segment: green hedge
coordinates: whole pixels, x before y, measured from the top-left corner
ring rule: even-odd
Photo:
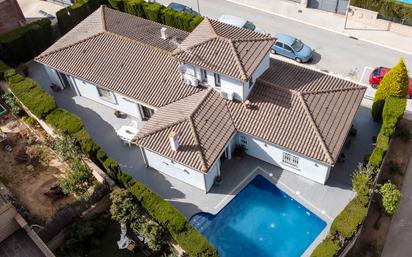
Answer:
[[[176,209],[169,203],[140,183],[134,180],[129,176],[124,177],[125,184],[141,203],[148,213],[159,223],[168,228],[169,231],[172,236],[183,249],[191,256],[217,256],[217,252],[200,233],[189,224],[187,222],[186,218]]]
[[[58,25],[61,32],[64,34],[66,33],[97,9],[100,5],[108,3],[106,0],[81,0],[74,3],[74,4],[68,7],[63,8],[56,12],[56,16],[58,21]]]
[[[375,11],[386,18],[392,19],[398,21],[404,20],[408,24],[412,25],[412,5],[395,0],[352,0],[351,5]]]
[[[375,147],[369,159],[368,164],[369,165],[374,168],[379,169],[383,160],[383,159],[385,152],[383,149],[376,147]]]
[[[366,217],[368,209],[355,197],[349,203],[335,219],[332,224],[330,231],[331,235],[336,235],[338,232],[344,239],[349,239],[355,235],[359,226],[364,220]]]
[[[10,65],[17,65],[18,63],[25,62],[31,59],[42,52],[51,45],[54,41],[51,23],[48,19],[44,18],[13,30],[0,36],[0,58],[6,63]]]
[[[382,133],[380,133],[377,138],[376,143],[376,148],[379,148],[383,150],[383,151],[387,151],[389,143],[389,137],[385,135]]]
[[[1,60],[0,61],[0,80],[5,80],[4,73],[5,71],[10,69],[10,67],[5,63]]]
[[[57,108],[46,117],[46,122],[53,126],[56,129],[61,133],[66,134],[73,134],[79,131],[83,128],[83,125],[81,120],[78,116],[59,108]]]
[[[9,77],[8,80],[10,88],[13,93],[33,114],[39,118],[44,118],[52,111],[57,108],[56,104],[53,98],[45,91],[34,81],[28,78],[21,80],[21,75],[16,74],[16,75]]]
[[[340,250],[340,246],[338,242],[334,241],[332,238],[328,237],[327,237],[317,246],[313,252],[312,251],[311,257],[334,257],[338,252]]]
[[[142,0],[108,0],[111,7],[117,10],[126,12],[130,14],[144,18],[173,27],[183,30],[191,32],[203,19],[203,17],[193,15],[182,12],[178,12],[173,9],[164,6],[158,3],[152,3],[146,2]]]

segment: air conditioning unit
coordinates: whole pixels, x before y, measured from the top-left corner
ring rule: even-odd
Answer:
[[[221,96],[227,100],[233,101],[234,93],[235,92],[225,90],[221,90],[220,93]]]
[[[184,76],[183,76],[185,84],[190,85],[194,87],[197,87],[199,84],[199,80],[193,76],[192,76],[188,74],[184,74]]]

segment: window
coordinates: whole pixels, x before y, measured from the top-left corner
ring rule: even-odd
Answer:
[[[207,83],[208,80],[207,75],[207,71],[203,69],[200,69],[201,75],[201,80],[203,83]]]
[[[214,73],[215,86],[218,87],[222,86],[221,85],[220,75],[216,73]]]
[[[284,152],[283,154],[283,158],[282,162],[293,167],[297,168],[299,163],[299,158],[296,156]]]
[[[244,146],[245,147],[247,147],[248,143],[247,139],[245,135],[240,135],[240,144]]]
[[[283,43],[279,42],[276,42],[275,45],[279,47],[282,47],[283,49]]]
[[[284,45],[284,49],[288,51],[293,52],[291,48],[287,45]]]
[[[249,81],[249,90],[253,85],[253,77],[251,77]]]
[[[147,120],[154,114],[154,110],[151,109],[142,105],[139,105],[141,114],[143,120]]]
[[[97,89],[99,96],[103,99],[112,103],[116,103],[115,98],[112,92],[106,89],[101,88],[97,87]]]

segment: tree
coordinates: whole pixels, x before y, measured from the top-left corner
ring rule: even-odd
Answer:
[[[392,216],[399,207],[400,200],[401,196],[401,192],[397,189],[395,185],[389,181],[379,187],[379,193],[381,194],[382,198],[382,204],[386,213]]]
[[[122,224],[130,225],[143,220],[143,214],[140,208],[138,208],[138,204],[135,200],[132,194],[128,190],[124,189],[117,188],[111,193],[110,198],[112,202],[110,209],[112,219]]]
[[[93,182],[93,176],[88,166],[78,159],[74,159],[70,164],[70,168],[59,182],[59,185],[64,193],[67,194],[73,193],[77,197],[83,197],[92,184]]]
[[[164,230],[160,225],[153,221],[149,219],[146,219],[144,223],[140,224],[138,228],[134,227],[138,234],[143,237],[146,244],[148,248],[154,252],[158,252],[162,250],[165,245],[165,239]]]
[[[356,170],[352,176],[352,185],[354,190],[357,194],[357,198],[359,199],[362,204],[366,205],[369,199],[370,185],[371,187],[372,181],[373,169],[370,167],[364,167],[363,165],[359,164]]]
[[[408,72],[404,62],[402,58],[401,58],[397,65],[392,68],[384,77],[381,82],[375,95],[373,104],[372,109],[372,114],[375,121],[377,121],[381,119],[382,112],[385,101],[387,97],[392,96],[397,97],[406,98],[408,91],[409,78],[408,77]]]
[[[76,144],[75,140],[71,137],[67,135],[62,135],[61,137],[57,137],[55,141],[54,142],[54,148],[57,152],[61,159],[65,161],[68,160],[78,159],[81,155],[81,153],[80,149]]]

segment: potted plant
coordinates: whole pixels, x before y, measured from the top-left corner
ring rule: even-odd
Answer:
[[[219,185],[220,185],[222,181],[222,177],[223,176],[219,175],[217,176],[216,176],[214,180],[214,184]]]
[[[234,153],[235,159],[239,160],[243,157],[244,157],[246,149],[244,145],[240,144],[238,144],[235,146]]]

